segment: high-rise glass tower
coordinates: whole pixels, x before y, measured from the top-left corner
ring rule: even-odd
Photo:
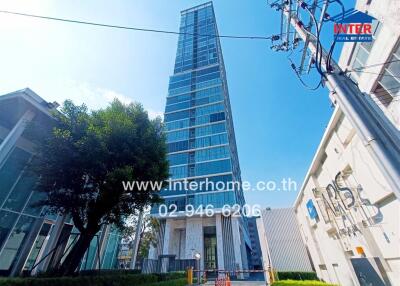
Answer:
[[[181,12],[180,33],[174,70],[174,74],[170,78],[165,113],[165,120],[171,180],[175,182],[185,181],[189,184],[163,190],[162,195],[165,200],[164,204],[153,208],[152,213],[161,219],[160,242],[157,249],[152,250],[153,259],[160,255],[173,256],[177,259],[192,259],[195,252],[201,255],[201,267],[207,269],[246,269],[250,244],[248,237],[246,218],[242,215],[232,216],[228,212],[222,213],[224,206],[244,206],[244,199],[241,187],[230,182],[241,183],[241,177],[225,70],[214,12],[213,5],[209,2]],[[191,210],[213,209],[206,215],[199,215]],[[197,183],[195,189],[189,187],[191,182]]]

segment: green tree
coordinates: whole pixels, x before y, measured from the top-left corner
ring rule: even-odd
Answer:
[[[146,213],[143,218],[143,222],[142,222],[140,231],[139,232],[139,243],[137,257],[137,261],[148,257],[150,246],[156,247],[157,243],[158,243],[157,236],[159,229],[159,221],[155,218]],[[123,237],[131,242],[133,249],[133,241],[134,243],[138,224],[138,215],[130,218],[129,226],[125,227],[122,233]]]
[[[75,272],[92,239],[104,224],[115,224],[123,229],[126,218],[149,205],[160,201],[158,190],[146,189],[138,190],[136,186],[130,190],[124,190],[123,181],[165,181],[168,177],[168,162],[166,158],[166,145],[162,127],[161,118],[150,120],[147,113],[140,104],[133,104],[125,105],[115,99],[107,108],[89,112],[85,105],[79,106],[75,105],[70,101],[65,101],[59,113],[56,114],[56,125],[48,136],[39,139],[38,150],[33,169],[41,178],[38,184],[38,190],[47,194],[46,199],[41,202],[50,212],[63,214],[71,216],[75,225],[80,232],[80,236],[63,262],[59,267],[59,273],[63,275],[69,275]]]

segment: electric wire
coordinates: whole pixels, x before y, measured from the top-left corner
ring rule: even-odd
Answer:
[[[310,87],[301,77],[301,76],[297,70],[295,65],[291,59],[289,58],[287,59],[291,62],[291,66],[295,73],[297,77],[303,86],[309,90],[315,91],[316,90],[322,85],[322,79],[320,79],[319,83],[314,87]]]
[[[95,22],[84,21],[72,19],[63,18],[46,16],[40,15],[30,14],[4,10],[0,10],[0,13],[8,14],[33,18],[47,20],[58,21],[70,23],[81,24],[102,27],[120,29],[139,31],[144,32],[161,33],[165,34],[182,35],[199,36],[221,38],[236,39],[259,40],[270,40],[275,35],[267,36],[247,36],[225,35],[218,35],[206,34],[192,33],[164,30],[145,28],[141,28],[129,26],[123,26],[119,25],[107,24]]]
[[[315,17],[308,7],[306,3],[303,2],[305,5],[300,6],[309,13],[312,20],[313,20],[316,30],[316,35],[306,29],[303,30],[310,35],[315,39],[316,43],[315,65],[316,68],[321,77],[319,82],[316,87],[310,88],[312,87],[308,87],[308,89],[315,90],[319,88],[321,86],[323,86],[323,81],[325,77],[325,75],[321,68],[322,66],[322,53],[323,53],[322,49],[322,45],[320,41],[320,30],[319,30],[317,21]],[[296,69],[296,73],[299,78],[301,76],[297,73]],[[304,82],[302,79],[301,81],[304,86]]]
[[[379,66],[384,65],[395,62],[399,62],[400,60],[400,59],[395,59],[397,60],[393,60],[381,63],[373,64],[367,66],[363,66],[361,67],[355,68],[348,70],[348,72],[359,71],[363,70],[364,69],[375,67]]]
[[[362,70],[349,70],[345,72],[350,73],[354,73],[352,72],[361,73],[372,74],[381,76],[385,76],[392,77],[398,79],[400,79],[400,76],[398,76],[387,74],[380,73],[370,72]]]
[[[332,65],[331,63],[334,49],[337,41],[338,36],[338,32],[335,36],[333,43],[332,43],[328,53],[326,64],[326,70],[328,73],[332,71]],[[342,12],[341,13],[341,20],[345,19],[344,18],[345,12],[345,8],[343,4],[340,0],[334,0],[334,2],[338,3],[341,7]]]

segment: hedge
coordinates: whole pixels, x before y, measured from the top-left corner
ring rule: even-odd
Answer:
[[[287,272],[281,271],[283,272],[278,272],[278,277],[276,277],[280,280],[319,280],[315,272]]]
[[[107,275],[116,275],[135,274],[141,274],[141,270],[135,269],[136,270],[126,269],[104,269],[100,270],[84,270],[79,272],[78,275],[81,276],[88,276]]]
[[[281,280],[273,283],[271,286],[336,286],[333,284],[328,284],[324,282],[313,280],[305,280],[301,281],[295,280]]]
[[[187,280],[184,278],[179,279],[173,280],[158,282],[147,285],[145,286],[183,286],[187,285]],[[136,285],[131,285],[134,286]]]
[[[158,281],[162,281],[173,280],[184,278],[186,277],[186,275],[184,271],[179,271],[181,272],[173,272],[157,274],[153,274],[156,275],[158,277]]]
[[[131,274],[127,274],[125,275],[108,275],[88,276],[66,277],[42,278],[10,278],[0,279],[0,286],[90,286],[112,286],[143,285],[148,285],[160,281],[158,276],[149,274],[148,275],[138,274],[133,275]]]
[[[90,286],[130,286],[143,285],[162,286],[185,285],[185,272],[175,272],[159,274],[131,274],[137,272],[134,270],[103,270],[99,271],[84,271],[73,277],[38,277],[16,278],[0,278],[0,286]]]

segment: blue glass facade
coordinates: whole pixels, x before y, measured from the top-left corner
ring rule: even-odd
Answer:
[[[0,276],[19,275],[19,273],[44,271],[50,266],[57,263],[61,257],[65,258],[65,252],[68,248],[65,238],[70,237],[68,245],[74,241],[77,231],[76,229],[71,232],[73,227],[70,219],[63,220],[61,216],[46,214],[43,207],[37,207],[36,203],[46,195],[34,189],[38,178],[29,168],[29,162],[34,159],[36,147],[29,133],[25,131],[29,122],[33,122],[45,130],[50,128],[52,124],[51,113],[43,111],[43,106],[47,106],[46,102],[30,90],[28,89],[0,96]],[[104,245],[100,263],[102,268],[106,269],[118,267],[116,262],[118,243],[120,236],[114,229],[106,234],[100,242]],[[91,269],[97,266],[95,259],[97,253],[97,239],[94,239],[82,263],[81,269]],[[50,253],[57,245],[57,251]],[[112,228],[105,225],[103,229]],[[62,228],[61,235],[58,230]]]
[[[167,138],[168,158],[170,165],[170,175],[172,180],[183,180],[200,182],[205,180],[217,182],[241,181],[228,91],[221,49],[213,7],[210,2],[200,6],[182,12],[181,17],[180,30],[183,34],[179,36],[174,72],[170,79],[164,119]],[[195,191],[170,189],[162,191],[166,204],[176,204],[179,210],[184,210],[186,204],[191,204],[196,208],[201,205],[211,204],[216,208],[220,208],[224,205],[244,204],[243,194],[241,188],[218,190],[207,188],[199,188]],[[153,208],[153,212],[158,212],[157,208]]]

